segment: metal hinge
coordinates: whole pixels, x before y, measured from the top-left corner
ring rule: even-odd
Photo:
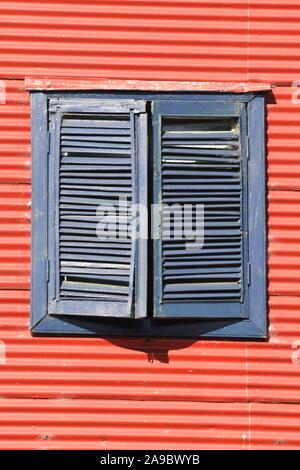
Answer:
[[[50,152],[50,140],[51,136],[50,131],[48,131],[47,140],[48,140],[47,143],[47,153],[49,156]]]
[[[246,142],[247,148],[247,158],[249,161],[250,157],[250,139],[248,135],[246,137],[247,144]]]
[[[252,264],[248,263],[247,272],[247,279],[248,287],[251,283],[251,265]]]
[[[47,257],[46,262],[46,281],[49,282],[50,278],[50,261]]]

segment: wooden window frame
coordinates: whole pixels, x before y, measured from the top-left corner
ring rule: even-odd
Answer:
[[[31,96],[32,160],[32,260],[31,320],[30,325],[33,335],[77,336],[168,337],[212,338],[229,339],[265,339],[267,334],[266,295],[266,228],[265,221],[266,207],[265,156],[265,124],[264,95],[260,93],[210,93],[188,92],[122,92],[116,91],[102,92],[82,92],[32,91]],[[48,143],[49,139],[48,118],[48,103],[50,97],[65,100],[71,97],[83,100],[88,99],[110,100],[127,99],[151,101],[161,100],[192,101],[200,100],[204,101],[246,103],[248,119],[249,185],[249,222],[251,229],[249,240],[251,266],[255,267],[251,275],[255,277],[250,302],[250,316],[245,319],[200,319],[196,318],[178,319],[158,319],[150,316],[144,319],[94,318],[49,315],[47,311],[47,286],[49,269],[47,260],[49,195],[47,190],[48,186]],[[153,295],[148,291],[148,313],[153,310]]]

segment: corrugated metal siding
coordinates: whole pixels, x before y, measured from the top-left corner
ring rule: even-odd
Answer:
[[[257,450],[267,449],[274,450],[284,449],[285,450],[294,449],[298,450],[300,446],[299,419],[300,407],[293,404],[276,404],[272,405],[258,404],[254,404],[251,405],[251,448]]]
[[[20,80],[4,80],[6,95],[5,104],[0,104],[0,183],[30,183],[30,119],[29,98],[28,94],[24,89],[24,82]]]
[[[1,2],[0,7],[0,73],[1,77],[48,76],[73,76],[146,79],[215,80],[217,75],[221,81],[266,80],[273,82],[292,82],[300,72],[299,60],[300,56],[299,49],[300,35],[298,22],[299,4],[297,0],[289,0],[283,3],[279,0],[226,0],[198,1],[166,0],[162,2],[158,0],[113,0],[89,1],[83,4],[77,1],[54,2],[42,0],[38,2],[32,1]]]
[[[287,0],[283,2],[280,0],[249,0],[248,70],[248,79],[256,81],[266,80],[274,83],[291,82],[299,78],[300,68],[300,53],[299,4],[298,0]]]
[[[221,80],[242,81],[246,78],[247,59],[246,55],[247,39],[245,32],[247,28],[247,3],[242,1],[209,1],[211,2],[164,0],[131,1],[109,0],[80,2],[76,1],[61,3],[42,0],[38,2],[0,2],[0,39],[2,44],[0,56],[0,75],[7,77],[39,76],[43,74],[50,76],[67,76],[152,79],[198,80],[200,74],[203,80],[215,80],[217,75],[222,76]]]
[[[270,299],[270,308],[269,315],[271,326],[271,331],[273,339],[279,339],[288,341],[292,343],[298,335],[299,328],[300,308],[300,296],[272,296]]]
[[[218,448],[226,450],[232,446],[247,449],[249,445],[249,410],[248,404],[196,403],[168,402],[147,402],[111,400],[42,400],[29,400],[12,399],[0,401],[2,412],[0,418],[0,440],[6,449],[14,449],[16,440],[20,449],[133,449],[147,450],[155,448],[164,449]]]
[[[115,0],[82,2],[73,0],[64,2],[0,2],[0,79],[6,77],[7,99],[0,107],[0,339],[5,341],[7,364],[0,364],[0,448],[91,448],[95,449],[132,448],[299,448],[300,371],[300,251],[299,247],[300,189],[299,137],[300,105],[292,105],[290,83],[297,78],[300,33],[298,0],[285,2],[261,0],[199,1]],[[30,188],[29,100],[24,88],[24,76],[64,76],[72,77],[98,77],[144,79],[244,81],[248,78],[255,81],[286,82],[286,86],[276,86],[268,99],[269,253],[269,299],[270,339],[267,343],[244,342],[123,339],[113,340],[82,338],[32,338],[28,330],[29,306]]]
[[[300,125],[300,104],[293,104],[292,99],[295,89],[289,86],[273,87],[273,93],[269,95],[268,99],[267,116],[268,129],[267,136],[268,164],[269,188],[277,190],[300,190],[300,161],[299,157],[300,147],[299,131]]]
[[[33,449],[37,450],[52,449],[96,449],[103,450],[122,449],[135,449],[146,450],[155,448],[164,449],[211,449],[226,450],[234,448],[259,450],[264,449],[284,450],[299,449],[300,443],[299,407],[292,404],[230,403],[184,403],[176,401],[170,402],[138,402],[114,400],[43,400],[2,399],[0,403],[1,408],[0,427],[0,439],[4,449]]]
[[[292,347],[297,345],[292,342],[272,338],[268,344],[258,344],[250,343],[247,345],[248,389],[248,397],[250,401],[259,401],[289,403],[287,402],[299,403],[300,397],[300,383],[298,355],[297,350]],[[294,341],[298,341],[298,336],[296,333]],[[297,356],[293,355],[296,351]]]
[[[294,191],[270,191],[269,196],[269,283],[269,293],[276,295],[282,294],[285,295],[299,295],[300,269],[299,228],[300,230],[300,192]]]
[[[0,289],[29,289],[30,285],[30,185],[2,184],[0,187],[0,281]]]

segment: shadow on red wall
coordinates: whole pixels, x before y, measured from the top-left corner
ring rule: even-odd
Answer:
[[[148,362],[153,362],[156,360],[162,363],[169,363],[169,350],[177,350],[189,348],[192,344],[198,341],[198,339],[188,339],[182,340],[178,339],[145,339],[141,340],[129,339],[111,339],[111,337],[108,341],[116,346],[127,349],[143,352],[147,355]]]

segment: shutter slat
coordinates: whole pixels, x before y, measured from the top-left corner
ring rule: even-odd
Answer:
[[[170,301],[185,302],[189,301],[193,301],[212,300],[212,295],[213,295],[214,301],[217,300],[235,300],[239,298],[239,296],[238,295],[234,295],[230,293],[224,292],[220,293],[215,291],[213,294],[212,293],[204,293],[202,292],[197,295],[197,293],[184,293],[184,301],[183,299],[183,295],[182,293],[176,294],[166,294],[165,296],[165,300]]]
[[[230,207],[240,207],[240,200],[237,194],[237,196],[226,197],[226,192],[223,197],[223,195],[218,193],[218,197],[215,197],[206,193],[206,194],[202,195],[194,196],[193,195],[184,197],[184,196],[179,197],[175,197],[171,195],[165,196],[164,201],[170,204],[177,203],[199,203],[210,204],[210,202],[214,206],[215,202],[226,203],[230,203]]]
[[[232,150],[224,149],[211,149],[203,147],[204,148],[191,148],[186,146],[178,147],[171,147],[165,146],[164,145],[162,155],[167,159],[173,158],[171,157],[180,155],[190,157],[196,157],[210,155],[224,157],[236,157],[240,156],[240,152]]]
[[[189,255],[189,250],[184,249],[180,250],[176,249],[164,249],[164,254],[166,258],[176,256],[181,258],[183,257],[208,256],[212,254],[215,255],[227,253],[231,255],[236,253],[240,254],[240,247],[234,248],[231,247],[227,248],[218,248],[212,247],[212,249],[204,249],[197,251],[193,253],[193,250]]]
[[[217,191],[238,191],[242,188],[238,181],[233,184],[220,184],[222,183],[215,180],[207,181],[206,179],[202,183],[200,179],[199,184],[177,184],[173,182],[171,184],[167,184],[163,185],[163,188],[166,193],[174,192],[179,195],[188,192],[193,192],[193,194],[197,194],[197,189],[199,192],[212,190]],[[209,182],[211,184],[205,184]]]
[[[190,140],[187,142],[183,142],[183,140],[177,140],[167,139],[169,140],[161,139],[168,148],[173,147],[188,147],[192,148],[195,147],[200,148],[205,147],[209,148],[215,146],[221,149],[222,148],[231,149],[235,149],[239,148],[239,142],[230,141],[226,140],[204,140],[195,138]]]
[[[228,171],[218,171],[219,169],[213,171],[213,169],[209,168],[209,171],[201,171],[201,169],[197,171],[184,171],[180,170],[180,176],[185,176],[187,177],[182,180],[185,181],[189,181],[194,179],[197,181],[198,178],[209,178],[213,177],[216,179],[221,177],[224,178],[234,178],[235,176],[234,174],[228,175]],[[179,171],[165,170],[162,172],[163,176],[172,176],[175,181],[179,175]]]
[[[73,186],[77,186],[81,187],[83,186],[88,189],[89,189],[91,185],[93,189],[97,189],[102,190],[102,187],[106,188],[108,186],[114,187],[115,189],[121,186],[126,187],[130,187],[131,183],[131,177],[125,173],[123,180],[117,178],[121,178],[121,174],[112,174],[110,178],[106,178],[106,175],[103,175],[104,179],[97,178],[93,178],[92,174],[88,172],[85,172],[87,178],[81,179],[81,172],[76,174],[64,172],[65,173],[60,174],[61,184],[66,187]]]
[[[61,150],[64,156],[66,152],[68,154],[77,155],[75,154],[81,155],[88,152],[91,157],[93,154],[98,155],[119,155],[117,156],[126,155],[130,155],[130,149],[126,149],[116,148],[118,149],[107,147],[109,148],[96,148],[86,147],[88,146],[78,148],[76,147],[67,147],[61,146]]]
[[[104,165],[106,164],[110,166],[130,165],[131,159],[127,157],[106,158],[104,157],[100,159],[96,155],[92,157],[88,151],[88,156],[81,155],[75,156],[64,156],[61,158],[61,162],[67,164],[71,163],[72,164],[93,165]],[[84,171],[84,167],[82,170]]]
[[[97,239],[96,241],[94,237],[89,237],[78,235],[77,234],[76,240],[78,241],[74,241],[73,237],[68,235],[61,234],[60,237],[60,241],[64,243],[70,243],[72,247],[73,246],[73,242],[75,247],[78,242],[78,246],[82,246],[82,243],[86,244],[87,243],[93,242],[97,243]],[[122,239],[121,242],[120,246],[123,246],[127,241],[130,245],[131,241],[132,240],[126,240]],[[102,245],[100,244],[99,243],[100,250]],[[110,243],[113,240],[109,240]],[[101,242],[105,243],[105,240]]]
[[[130,144],[130,137],[124,136],[119,137],[114,135],[108,136],[97,136],[87,135],[89,136],[83,135],[65,135],[64,133],[62,141],[63,146],[66,141],[67,145],[71,144],[71,142],[77,142],[75,143],[83,142],[90,143],[95,142],[104,143],[106,142],[110,144],[119,143],[123,143]]]
[[[93,284],[89,282],[80,282],[80,276],[77,276],[77,280],[67,281],[69,282],[62,281],[61,289],[67,291],[67,290],[74,291],[82,291],[92,293],[101,293],[105,294],[114,293],[114,292],[120,295],[126,295],[128,292],[128,286],[119,285],[113,284],[101,284],[97,283]]]
[[[240,290],[240,286],[235,283],[222,283],[222,282],[206,284],[205,282],[201,283],[193,283],[195,284],[190,283],[186,284],[182,283],[180,284],[176,283],[167,285],[164,290],[166,293],[193,292],[199,293],[201,291],[216,291],[214,290],[222,291],[226,291],[235,292]]]
[[[174,277],[178,275],[182,276],[184,275],[188,276],[189,275],[197,275],[204,276],[230,274],[234,274],[240,273],[240,268],[238,267],[232,267],[228,268],[224,267],[209,267],[205,268],[190,267],[186,268],[167,269],[166,273],[168,276],[172,276]]]
[[[103,262],[101,261],[119,264],[130,264],[130,258],[129,258],[125,256],[118,256],[112,257],[111,255],[107,256],[103,255],[95,255],[87,253],[83,254],[80,254],[76,253],[75,255],[71,253],[62,253],[61,251],[60,255],[60,259],[63,260],[73,260],[74,258],[77,260],[82,260],[87,262],[90,261]]]
[[[213,171],[217,170],[224,169],[224,161],[219,159],[215,159],[214,161],[210,161],[205,159],[203,162],[201,160],[194,164],[190,159],[189,164],[187,169],[186,165],[186,161],[184,160],[181,162],[174,161],[162,162],[162,166],[163,174],[166,170],[164,169],[172,169],[177,171],[179,170],[188,172],[182,174],[188,174],[194,172],[201,171],[205,169]],[[240,167],[239,161],[232,161],[230,162],[226,162],[226,169],[230,168],[235,169],[233,168],[239,169]]]
[[[61,266],[67,267],[71,267],[86,268],[84,267],[93,268],[98,268],[102,269],[106,268],[109,269],[118,269],[118,268],[116,264],[99,262],[92,261],[86,262],[88,261],[72,261],[64,260],[62,261],[61,262]],[[124,264],[123,268],[121,269],[128,269],[131,267],[127,264]]]
[[[109,242],[101,241],[103,242],[95,242],[87,240],[86,239],[84,245],[85,249],[92,248],[96,248],[99,250],[105,249],[116,248],[119,250],[130,250],[130,245],[131,241],[129,239],[128,241],[122,240],[121,244],[119,241],[113,243],[111,239]],[[82,241],[72,242],[74,241],[61,241],[60,244],[61,247],[66,249],[70,247],[76,249],[76,247],[81,248],[82,248]]]
[[[90,274],[102,276],[104,280],[105,279],[117,279],[122,280],[122,282],[126,281],[127,275],[128,275],[128,271],[124,269],[125,270],[122,270],[118,269],[118,274],[113,274],[113,270],[112,269],[108,269],[90,268],[85,267],[84,274],[82,273],[78,274],[78,269],[77,267],[67,266],[63,266],[61,267],[61,271],[62,275],[67,273],[76,275],[80,277],[86,276],[88,279]]]
[[[79,136],[83,135],[108,136],[114,136],[112,137],[119,136],[130,136],[130,131],[126,129],[119,129],[107,128],[109,129],[101,128],[80,128],[80,130],[79,131],[77,127],[71,127],[67,128],[62,128],[62,130],[61,134],[63,138],[67,135],[74,135]]]
[[[206,266],[210,267],[219,266],[230,266],[232,265],[236,267],[241,265],[240,264],[241,260],[237,259],[235,263],[233,259],[227,260],[226,259],[221,261],[219,258],[211,260],[203,259],[202,259],[195,261],[191,260],[185,261],[164,261],[163,263],[164,269],[165,267],[164,273],[168,274],[168,272],[166,268],[171,267],[173,268],[178,267],[184,268],[184,267],[188,268],[193,266],[197,266],[201,267]]]
[[[209,139],[213,140],[217,139],[224,140],[222,139],[238,140],[239,136],[238,133],[234,132],[219,131],[215,132],[203,131],[201,133],[196,131],[192,132],[187,131],[183,132],[179,130],[177,131],[167,131],[163,130],[162,136],[162,140],[166,139],[167,140],[180,139],[181,142],[187,140],[191,139],[193,140],[202,138],[206,140]]]
[[[96,170],[100,171],[98,170],[100,169],[96,167],[92,170],[88,169],[85,167],[77,167],[79,168],[69,171],[70,170],[65,171],[65,170],[60,172],[60,176],[63,177],[68,177],[79,178],[82,170],[84,169],[88,178],[93,178],[93,174],[89,172]],[[101,177],[102,178],[97,180],[100,181],[98,182],[103,181],[103,185],[105,182],[110,181],[115,178],[120,177],[120,173],[116,172],[104,172],[103,170]],[[131,176],[130,172],[126,172],[124,168],[124,170],[122,173],[122,177],[126,180],[130,179],[132,177]],[[118,180],[118,179],[115,181],[119,181],[121,185],[123,181],[124,180]]]
[[[130,122],[127,117],[122,120],[118,120],[117,118],[112,118],[109,116],[107,116],[107,119],[97,119],[97,117],[90,119],[86,117],[83,119],[74,119],[64,118],[61,128],[62,128],[62,135],[63,131],[68,132],[68,128],[71,127],[71,128],[76,127],[78,130],[78,134],[80,134],[81,130],[87,128],[97,128],[95,129],[108,128],[114,130],[121,128],[122,129],[130,129]]]
[[[240,272],[239,271],[235,273],[230,273],[208,274],[207,273],[201,274],[197,273],[193,274],[181,274],[181,280],[183,281],[194,280],[204,280],[207,282],[211,281],[213,282],[217,280],[239,280],[240,276]],[[177,272],[175,275],[165,274],[165,279],[170,281],[170,282],[174,281],[175,283],[176,281]]]
[[[102,176],[109,176],[108,172],[112,172],[111,176],[122,172],[130,172],[130,165],[121,165],[116,166],[110,165],[104,165],[101,163],[96,162],[98,161],[93,161],[93,165],[82,162],[73,165],[71,164],[64,165],[63,163],[61,166],[61,175],[64,172],[71,174],[76,171],[81,171],[83,170],[87,172],[94,171],[94,170],[102,172]],[[74,173],[76,177],[78,173]]]
[[[84,151],[85,148],[101,149],[130,150],[130,141],[129,141],[125,143],[121,143],[115,142],[117,143],[109,142],[95,142],[85,141],[83,142],[79,140],[62,140],[62,151],[68,151],[72,152],[73,150],[78,148],[78,152],[80,150]],[[67,150],[70,148],[72,150]]]
[[[60,199],[61,207],[65,207],[65,205],[75,207],[77,203],[80,207],[89,207],[86,205],[95,206],[99,206],[100,200],[99,202],[99,198],[81,197],[73,197],[62,196]],[[101,198],[101,203],[105,205],[106,204],[111,204],[112,201],[109,199],[107,199],[107,195],[106,193],[106,198]]]
[[[77,248],[65,247],[61,246],[61,253],[80,253],[95,254],[99,253],[99,247],[85,248]],[[111,249],[109,249],[101,248],[101,252],[104,256],[105,255],[117,256],[116,251],[117,250]],[[121,250],[122,256],[130,256],[130,250],[123,250],[125,249]]]
[[[165,157],[164,163],[171,164],[176,163],[180,163],[184,165],[191,163],[195,163],[200,162],[206,163],[206,164],[210,162],[220,164],[222,160],[224,164],[233,164],[239,161],[238,160],[238,159],[231,158],[227,156],[221,156],[223,155],[218,156],[218,159],[216,156],[202,155],[191,155],[187,156],[183,154],[184,155],[176,155],[175,153],[171,155],[168,155],[168,157]]]
[[[120,196],[131,196],[126,193],[131,193],[130,188],[127,189],[126,187],[118,190],[114,187],[112,191],[110,188],[101,188],[102,190],[93,191],[93,187],[88,189],[86,188],[82,189],[80,186],[76,185],[71,186],[61,185],[61,196],[67,195],[82,196],[94,196],[98,197],[102,196],[119,199]]]

